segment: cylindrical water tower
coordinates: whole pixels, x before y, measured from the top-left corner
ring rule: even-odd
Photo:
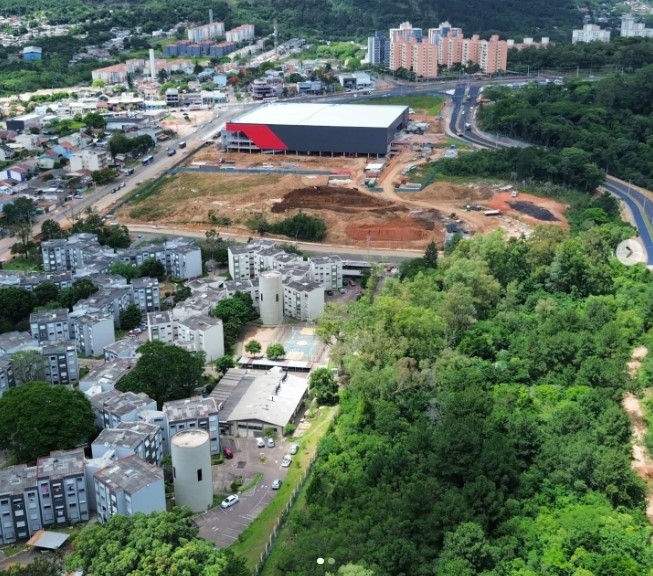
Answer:
[[[171,451],[175,500],[177,506],[187,506],[194,512],[200,512],[208,510],[213,504],[213,485],[211,467],[210,436],[206,430],[198,429],[187,429],[179,432],[172,437],[171,444]]]
[[[259,279],[259,293],[260,315],[263,325],[277,325],[281,323],[283,315],[283,299],[282,276],[280,272],[276,271],[265,271],[260,274]]]

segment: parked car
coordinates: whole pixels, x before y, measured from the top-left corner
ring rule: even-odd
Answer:
[[[221,502],[221,508],[225,509],[229,508],[234,505],[239,501],[239,496],[237,495],[234,494],[230,495]]]
[[[292,457],[289,455],[285,455],[282,461],[281,466],[286,468],[290,466],[292,462]]]
[[[340,295],[341,294],[345,294],[346,293],[346,289],[343,287],[342,286],[339,290]]]
[[[273,438],[268,438],[267,442],[267,446],[270,448],[274,448],[275,446],[275,442]]]
[[[233,452],[232,448],[228,447],[225,447],[223,450],[224,457],[227,459],[229,459],[233,458]]]
[[[294,455],[298,453],[299,449],[299,445],[297,444],[292,444],[290,448],[290,455]]]
[[[263,448],[265,447],[265,443],[263,439],[262,438],[258,438],[257,441],[257,447],[259,448]]]
[[[331,289],[327,290],[327,295],[329,296],[333,296],[334,294],[333,290],[329,290]]]
[[[271,485],[271,489],[274,490],[279,490],[282,484],[282,480],[280,479],[276,479],[272,481]]]

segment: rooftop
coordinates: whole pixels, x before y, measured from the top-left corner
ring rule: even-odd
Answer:
[[[337,263],[342,261],[341,257],[337,255],[315,255],[310,257],[310,261],[317,264]]]
[[[287,288],[302,292],[311,292],[317,290],[324,290],[323,286],[320,283],[312,281],[305,281],[301,282],[297,281],[292,281],[285,284],[283,288]]]
[[[94,478],[108,487],[111,492],[120,492],[124,491],[128,494],[133,494],[153,483],[163,480],[163,473],[161,469],[147,463],[136,455],[133,455],[119,460],[107,467],[100,470],[94,474]]]
[[[38,349],[38,344],[28,332],[20,332],[14,331],[0,334],[0,350],[4,353],[11,353],[19,350],[25,348]]]
[[[139,278],[134,278],[131,282],[133,288],[153,288],[159,286],[159,282],[157,278],[143,277]]]
[[[27,489],[36,487],[36,467],[31,467],[21,464],[0,471],[0,495],[17,494],[21,494]]]
[[[222,324],[222,319],[211,317],[207,315],[199,314],[200,315],[195,315],[179,321],[179,325],[184,326],[192,330],[205,330],[213,327]]]
[[[167,418],[169,423],[200,418],[206,418],[211,414],[215,414],[218,412],[216,403],[213,398],[192,397],[192,398],[173,401],[165,402],[163,406],[163,411]]]
[[[47,477],[51,479],[84,474],[85,461],[83,448],[71,450],[51,452],[50,456],[39,458],[37,462],[37,478]]]
[[[122,416],[134,411],[146,408],[155,402],[144,393],[124,392],[121,392],[108,398],[102,404],[101,409],[117,416]]]
[[[93,442],[93,443],[98,445],[122,447],[124,448],[133,449],[137,448],[145,439],[146,435],[134,430],[124,429],[104,428]]]
[[[62,308],[50,310],[43,312],[34,313],[30,314],[30,323],[39,323],[60,322],[68,320],[68,308]]]
[[[110,383],[114,384],[133,367],[133,360],[117,360],[115,361],[109,362],[91,370],[82,380],[82,382],[106,383]]]
[[[291,103],[271,103],[256,108],[234,119],[232,124],[259,124],[303,126],[387,128],[409,109],[405,106],[387,105],[327,104]]]
[[[131,357],[134,358],[137,356],[137,349],[142,345],[141,341],[128,338],[124,338],[113,343],[109,345],[105,346],[104,351],[111,354],[120,355],[126,352],[131,353]]]
[[[231,422],[251,420],[256,420],[282,427],[286,426],[303,400],[308,387],[308,382],[306,378],[285,372],[279,368],[275,367],[262,374],[257,375],[247,388],[227,418],[223,418],[224,421]],[[227,376],[234,369],[229,369]]]
[[[152,312],[147,314],[147,318],[148,324],[152,326],[162,324],[168,324],[173,322],[173,317],[171,312],[167,311],[160,312]]]
[[[76,351],[75,340],[58,340],[53,342],[44,342],[40,347],[40,351],[42,355],[52,355],[65,354],[68,352]]]
[[[171,440],[174,445],[181,447],[197,447],[210,441],[209,433],[205,430],[199,429],[190,429],[188,430],[183,430],[175,434]]]

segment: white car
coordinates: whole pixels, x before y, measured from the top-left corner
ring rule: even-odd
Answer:
[[[260,448],[264,448],[265,446],[265,442],[262,438],[258,438],[257,441],[257,447]]]
[[[297,444],[292,444],[290,448],[290,455],[294,455],[298,453],[299,449],[299,445]]]
[[[282,461],[281,466],[286,468],[290,466],[292,462],[292,457],[289,455],[285,455]]]
[[[223,500],[221,504],[221,508],[225,509],[229,508],[234,505],[239,501],[239,496],[234,494],[232,494]]]

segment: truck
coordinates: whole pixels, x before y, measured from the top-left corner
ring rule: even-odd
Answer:
[[[499,216],[501,215],[501,211],[499,210],[486,210],[485,212],[484,210],[484,215],[489,217],[490,216]]]
[[[178,145],[178,146],[180,149],[184,149],[186,146],[186,142],[184,141],[180,141]]]

